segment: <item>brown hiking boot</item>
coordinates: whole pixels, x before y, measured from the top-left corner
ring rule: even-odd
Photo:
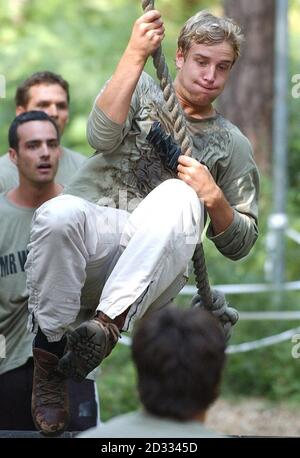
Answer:
[[[59,359],[53,354],[39,348],[33,348],[34,366],[33,387],[32,398],[32,415],[36,428],[43,434],[49,436],[53,436],[61,434],[65,429],[69,422],[69,406],[66,379],[56,372]]]
[[[120,335],[119,328],[110,319],[100,312],[100,315],[91,320],[84,322],[68,335],[68,339],[67,350],[64,356],[59,360],[58,367],[59,371],[66,377],[70,378],[77,382],[82,381],[94,368],[98,367],[104,358],[109,355],[116,344]]]

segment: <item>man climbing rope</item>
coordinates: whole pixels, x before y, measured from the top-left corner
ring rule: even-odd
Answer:
[[[156,9],[142,15],[134,24],[130,40],[114,74],[97,97],[88,122],[88,140],[97,152],[83,167],[65,193],[42,206],[36,213],[32,229],[26,268],[30,295],[29,306],[33,331],[37,333],[33,349],[35,364],[32,411],[35,424],[46,434],[60,433],[66,426],[68,414],[67,377],[80,381],[109,354],[117,342],[121,331],[131,330],[135,320],[168,303],[175,297],[186,282],[188,265],[200,236],[207,212],[210,219],[207,234],[221,253],[232,260],[237,260],[248,254],[257,237],[257,204],[259,179],[249,142],[239,130],[215,111],[212,103],[222,91],[240,51],[242,39],[240,28],[229,19],[216,17],[207,12],[200,12],[186,22],[179,36],[176,57],[177,75],[173,86],[185,114],[188,129],[193,141],[192,157],[183,156],[171,136],[172,122],[159,87],[143,70],[148,57],[157,49],[164,37],[164,27],[161,15]],[[52,403],[48,393],[59,391],[61,401]],[[90,312],[91,320],[83,321],[82,310]]]

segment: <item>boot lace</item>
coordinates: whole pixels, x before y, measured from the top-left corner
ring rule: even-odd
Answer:
[[[37,383],[37,390],[39,394],[37,397],[37,402],[39,406],[48,405],[56,405],[60,406],[64,404],[65,392],[65,381],[57,374],[54,372],[49,374],[48,378],[43,380],[39,380]]]

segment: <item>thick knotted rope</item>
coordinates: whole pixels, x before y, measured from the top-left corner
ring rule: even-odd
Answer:
[[[223,293],[217,290],[211,290],[213,298],[213,306],[208,308],[204,301],[203,303],[202,297],[197,294],[193,297],[192,302],[192,306],[196,306],[202,308],[210,310],[214,316],[218,318],[223,328],[226,337],[226,341],[228,341],[231,335],[231,329],[234,324],[238,321],[239,316],[237,311],[232,307],[230,307]]]
[[[229,307],[224,295],[210,288],[207,271],[203,247],[201,243],[196,246],[193,258],[195,276],[198,293],[192,300],[192,305],[202,307],[211,311],[214,315],[218,317],[223,326],[226,337],[229,338],[231,326],[235,324],[238,319],[238,314],[236,310]],[[192,140],[187,129],[184,113],[176,95],[171,77],[160,45],[156,51],[152,55],[154,64],[167,107],[170,113],[173,126],[175,139],[179,144],[183,155],[191,156],[193,145]],[[154,9],[154,0],[142,0],[142,6],[145,13]]]

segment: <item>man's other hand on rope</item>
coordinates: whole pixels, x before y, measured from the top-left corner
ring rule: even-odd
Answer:
[[[213,178],[208,168],[195,159],[187,156],[181,155],[178,159],[178,165],[177,169],[179,178],[193,188],[199,197],[203,202],[209,214],[213,227],[215,235],[219,234],[227,229],[233,221],[233,210],[226,199],[222,191]]]

